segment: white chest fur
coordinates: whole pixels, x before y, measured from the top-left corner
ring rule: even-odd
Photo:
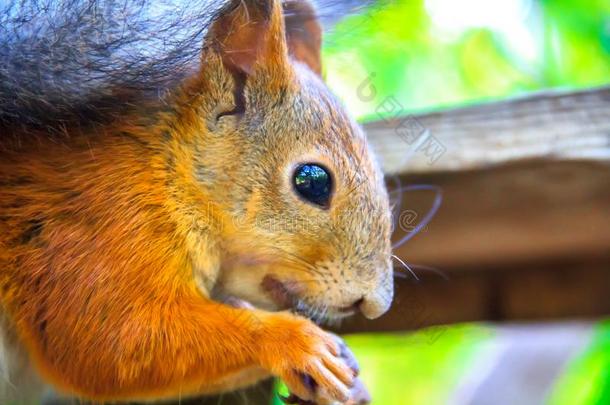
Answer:
[[[33,368],[32,368],[25,350],[18,341],[7,319],[0,311],[0,404],[31,405],[40,404],[45,390],[45,386]]]

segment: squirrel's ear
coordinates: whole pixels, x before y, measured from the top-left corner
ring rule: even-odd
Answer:
[[[293,58],[308,65],[310,69],[321,76],[321,59],[320,54],[322,38],[322,29],[318,19],[316,11],[313,5],[308,0],[285,0],[283,4],[287,41],[289,52]]]
[[[218,17],[209,30],[206,41],[220,56],[225,67],[235,72],[251,74],[256,64],[267,66],[274,69],[280,69],[287,64],[287,51],[283,18],[280,0],[234,0],[220,12]]]

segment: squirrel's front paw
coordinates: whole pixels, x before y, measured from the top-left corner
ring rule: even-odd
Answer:
[[[278,314],[278,318],[272,320],[267,326],[260,342],[261,364],[283,380],[292,394],[288,400],[304,404],[327,404],[336,402],[345,403],[352,399],[352,389],[356,383],[357,369],[350,366],[353,357],[346,358],[345,350],[340,343],[340,339],[324,331],[308,320],[286,314]]]

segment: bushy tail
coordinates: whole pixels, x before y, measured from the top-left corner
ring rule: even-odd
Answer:
[[[189,0],[10,0],[0,3],[0,124],[39,127],[51,127],[60,124],[97,121],[122,111],[138,97],[158,97],[180,80],[197,66],[206,30],[221,9],[230,6],[231,1]],[[347,1],[318,2],[319,13],[334,19],[361,2]]]

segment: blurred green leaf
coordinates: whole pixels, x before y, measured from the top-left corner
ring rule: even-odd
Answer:
[[[579,1],[575,0],[511,0],[524,5],[523,15],[507,16],[506,22],[489,7],[488,24],[483,13],[478,20],[471,17],[480,1],[467,1],[461,10],[458,3],[450,1],[398,0],[380,2],[362,14],[348,17],[326,36],[323,52],[328,83],[355,115],[362,119],[375,119],[377,107],[388,97],[394,97],[406,111],[425,110],[509,97],[527,92],[559,87],[578,88],[597,86],[610,83],[610,1],[604,0]],[[451,27],[440,26],[430,11],[430,4],[453,6],[456,14]],[[358,87],[368,79],[376,96],[371,100],[360,97]],[[497,4],[511,4],[503,0]],[[461,18],[464,26],[457,25]]]

